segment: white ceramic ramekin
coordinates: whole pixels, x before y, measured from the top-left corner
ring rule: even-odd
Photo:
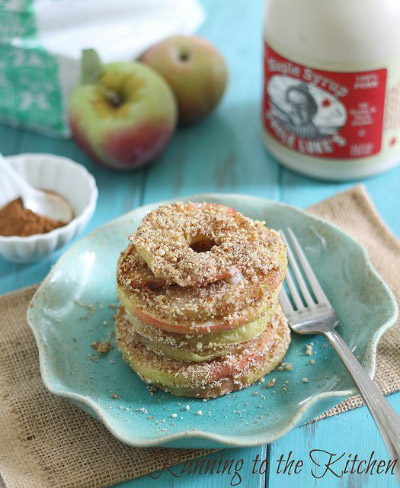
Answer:
[[[10,237],[0,236],[0,256],[9,261],[19,263],[30,263],[38,261],[52,253],[60,248],[82,231],[93,215],[96,205],[98,192],[94,177],[81,165],[67,158],[57,156],[50,154],[24,154],[6,158],[20,174],[34,187],[56,192],[63,196],[70,204],[74,212],[74,218],[66,225],[47,233],[34,235],[28,237],[8,236]],[[14,187],[0,175],[0,208],[13,199],[19,197],[18,190]]]

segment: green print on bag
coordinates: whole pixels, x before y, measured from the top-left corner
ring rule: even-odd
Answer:
[[[0,120],[11,124],[39,130],[48,134],[59,136],[68,135],[69,130],[65,120],[62,94],[58,74],[58,60],[37,42],[36,37],[37,33],[36,16],[34,8],[34,0],[0,0]]]
[[[32,128],[40,127],[43,131],[56,135],[64,135],[68,131],[63,112],[63,102],[58,77],[58,65],[57,60],[34,42],[26,42],[24,46],[18,47],[13,46],[8,43],[0,43],[0,119],[6,122]]]
[[[35,16],[33,6],[33,0],[0,0],[0,40],[3,41],[14,38],[24,38],[33,36],[37,33]]]

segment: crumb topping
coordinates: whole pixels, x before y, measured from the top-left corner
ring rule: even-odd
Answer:
[[[253,321],[270,305],[284,278],[286,268],[285,259],[280,268],[271,272],[268,281],[264,283],[251,283],[246,278],[235,284],[222,280],[203,286],[184,288],[178,285],[167,285],[155,287],[143,287],[143,283],[149,280],[151,272],[145,263],[139,256],[132,244],[121,255],[117,269],[117,291],[120,301],[132,311],[135,307],[158,319],[163,320],[169,323],[195,329],[197,324],[216,320],[232,325],[232,328]],[[133,306],[129,307],[127,302],[131,302]]]
[[[272,309],[271,313],[267,313],[259,319],[261,325],[257,334],[246,341],[237,339],[233,342],[229,343],[219,342],[216,337],[213,342],[205,341],[204,346],[202,342],[196,342],[196,338],[211,338],[217,334],[208,334],[196,336],[167,332],[145,324],[131,314],[120,305],[120,312],[128,323],[129,322],[133,330],[141,336],[141,341],[149,349],[158,354],[166,355],[172,358],[185,360],[182,351],[189,354],[186,360],[199,362],[207,360],[212,358],[225,356],[228,354],[238,354],[241,350],[245,348],[248,341],[256,338],[263,334],[271,338],[275,334],[280,322],[280,318],[281,310],[279,304]],[[223,333],[218,334],[223,337]]]
[[[306,354],[310,356],[313,354],[313,349],[314,343],[311,343],[306,345]]]
[[[103,341],[99,343],[98,341],[94,341],[93,343],[92,341],[91,347],[95,350],[100,354],[103,354],[108,353],[111,347],[110,341]]]
[[[272,378],[274,379],[269,380],[266,386],[264,387],[267,389],[271,388],[275,385],[276,381],[276,378]]]
[[[290,342],[290,330],[278,303],[279,290],[285,275],[287,263],[285,246],[279,234],[267,228],[263,222],[250,219],[233,209],[219,204],[180,202],[170,205],[163,205],[146,215],[135,233],[130,236],[131,244],[121,253],[117,267],[117,294],[120,304],[116,321],[116,342],[125,360],[151,388],[157,387],[178,395],[205,398],[213,398],[248,386],[261,378],[280,364],[280,369],[291,370],[292,364],[282,362]],[[92,346],[100,353],[104,344],[97,343]],[[275,382],[275,377],[265,387],[270,388]],[[179,418],[177,413],[171,413],[173,419]],[[203,415],[199,409],[196,415]]]
[[[130,324],[121,313],[117,316],[116,329],[117,345],[125,358],[136,372],[149,383],[156,383],[156,379],[160,374],[164,379],[167,375],[171,384],[163,383],[162,387],[167,388],[172,386],[190,388],[205,388],[214,387],[227,378],[239,387],[243,386],[241,380],[251,374],[259,373],[260,377],[264,375],[266,364],[271,364],[273,368],[277,362],[281,360],[288,347],[290,340],[290,332],[285,318],[280,311],[279,318],[279,326],[275,334],[271,336],[264,334],[247,343],[245,348],[238,354],[229,354],[224,357],[198,363],[175,360],[163,355],[157,354],[147,348],[141,341],[141,337],[132,328]]]
[[[148,213],[144,218],[136,231],[130,238],[140,255],[146,262],[156,278],[163,280],[168,284],[177,284],[183,287],[204,285],[223,279],[230,279],[236,282],[242,279],[255,283],[267,281],[271,272],[282,267],[282,256],[285,257],[285,249],[282,239],[278,233],[265,227],[264,222],[253,220],[230,208],[219,204],[182,202],[164,205]]]

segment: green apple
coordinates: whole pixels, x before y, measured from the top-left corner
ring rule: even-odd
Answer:
[[[152,46],[140,56],[139,60],[150,66],[162,75],[171,87],[178,102],[179,122],[182,125],[193,123],[205,116],[215,108],[224,93],[227,81],[227,69],[223,57],[213,45],[204,39],[197,36],[187,36],[181,35],[170,37]]]
[[[177,115],[176,102],[173,93],[162,77],[149,67],[137,62],[115,62],[103,65],[94,50],[84,50],[82,60],[82,79],[73,91],[70,101],[69,118],[72,133],[77,143],[95,160],[106,166],[121,170],[132,170],[150,162],[165,149],[175,130]]]

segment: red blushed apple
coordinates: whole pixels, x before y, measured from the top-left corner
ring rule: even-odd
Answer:
[[[175,130],[177,114],[176,102],[173,94],[167,84],[154,70],[140,63],[126,62],[117,62],[104,65],[97,65],[94,76],[84,77],[74,90],[70,101],[69,114],[71,130],[76,141],[88,155],[100,163],[111,168],[122,170],[133,170],[150,162],[165,149]],[[89,66],[93,72],[93,65]]]
[[[195,36],[181,36],[170,37],[154,45],[141,55],[140,61],[150,66],[163,76],[173,90],[178,103],[179,123],[183,125],[192,123],[202,118],[214,109],[219,102],[225,90],[227,79],[227,70],[225,62],[222,56],[214,46],[203,38]]]
[[[230,330],[235,327],[228,323],[219,323],[209,322],[197,325],[194,329],[188,329],[188,327],[172,324],[165,322],[154,317],[140,309],[132,306],[129,310],[134,316],[146,324],[150,325],[156,328],[163,330],[167,332],[173,332],[183,334],[191,334],[195,335],[208,333],[213,332],[213,333],[218,332]]]

